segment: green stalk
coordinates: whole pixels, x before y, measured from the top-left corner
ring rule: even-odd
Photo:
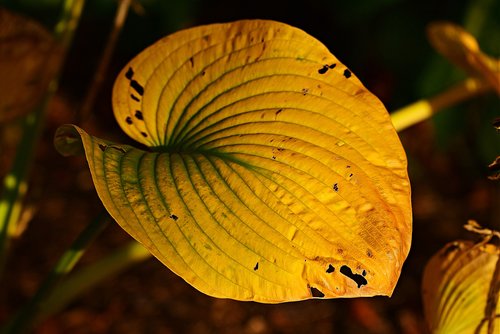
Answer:
[[[27,187],[27,177],[33,160],[36,144],[39,140],[48,106],[51,99],[57,90],[58,82],[58,75],[57,73],[50,83],[44,99],[40,106],[31,113],[25,117],[22,130],[23,136],[17,148],[16,153],[11,171],[5,177],[3,183],[3,190],[0,199],[0,277],[2,276],[5,265],[10,239],[14,235],[17,228],[17,223],[22,210],[22,203]],[[54,34],[56,39],[60,44],[63,50],[63,54],[58,61],[56,73],[60,72],[65,54],[70,45],[82,11],[84,0],[65,0],[64,6],[60,21],[55,28]]]
[[[30,330],[38,314],[45,309],[45,301],[52,293],[56,287],[62,280],[74,267],[79,260],[83,255],[88,246],[104,229],[108,225],[109,219],[106,214],[101,214],[98,218],[91,222],[82,232],[77,238],[69,249],[64,253],[50,273],[46,277],[35,294],[6,327],[2,329],[2,334],[7,334],[22,333]]]
[[[139,243],[133,242],[64,280],[65,276],[70,272],[79,260],[90,243],[107,225],[101,217],[90,223],[77,239],[69,250],[64,253],[54,268],[45,279],[34,296],[28,302],[15,316],[8,326],[2,329],[1,333],[23,333],[50,315],[60,310],[73,300],[85,290],[90,288],[111,275],[119,272],[130,266],[151,256]],[[55,29],[55,33],[66,51],[70,44],[80,16],[84,1],[77,0],[75,1],[66,1],[60,22]],[[110,37],[92,87],[99,85],[98,79],[102,80],[118,35],[123,25],[131,0],[122,0],[118,8],[114,28]],[[17,213],[10,213],[12,224],[5,225],[13,229],[21,211],[20,199],[22,195],[10,194],[11,201],[7,201],[5,207],[9,210],[17,209]],[[54,79],[51,94],[47,93],[46,101],[42,109],[31,115],[37,119],[27,118],[41,131],[46,105],[54,93],[57,83]],[[24,178],[15,175],[5,179],[8,183],[8,190],[23,189],[23,195],[26,188]],[[29,135],[23,138],[27,144],[19,146],[33,150],[34,144],[38,138],[38,133],[26,127],[24,134]],[[25,160],[18,163],[13,171],[19,171],[18,167],[28,169],[29,162]],[[95,99],[91,96],[86,99],[84,105],[90,110]],[[33,153],[28,154],[20,150],[24,154],[18,154],[22,158],[30,157]],[[18,181],[23,182],[20,186],[16,185]],[[8,205],[15,201],[17,205]],[[26,171],[22,175],[26,176]]]
[[[409,127],[429,118],[434,114],[441,110],[452,106],[476,96],[480,95],[492,90],[492,86],[480,79],[476,78],[468,78],[462,82],[442,92],[435,96],[428,99],[423,99],[395,111],[391,115],[391,119],[396,130],[399,132]]]
[[[21,203],[26,191],[26,177],[34,152],[35,144],[38,140],[43,121],[43,110],[48,102],[48,97],[44,102],[44,106],[24,118],[23,127],[23,136],[18,146],[16,156],[10,173],[4,178],[2,196],[0,200],[0,278],[4,270],[7,254],[8,246],[11,238],[16,232],[17,224],[21,211]]]
[[[78,296],[104,280],[125,270],[133,265],[151,257],[151,253],[136,241],[132,241],[100,260],[91,264],[77,272],[69,276],[67,279],[60,283],[50,296],[45,300],[43,308],[35,320],[35,324],[39,323],[51,315],[58,312],[63,309]]]

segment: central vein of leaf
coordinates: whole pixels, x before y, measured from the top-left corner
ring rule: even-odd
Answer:
[[[207,156],[216,157],[221,159],[225,161],[228,161],[236,163],[252,170],[253,166],[229,153],[221,152],[216,149],[209,149],[197,147],[196,148],[186,147],[179,145],[162,145],[160,146],[150,147],[149,149],[153,152],[173,154],[190,155],[195,155],[197,154]]]

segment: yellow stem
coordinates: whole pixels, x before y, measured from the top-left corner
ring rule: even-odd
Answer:
[[[493,89],[487,82],[477,78],[468,78],[462,82],[435,96],[429,99],[418,101],[395,111],[391,115],[391,119],[396,130],[399,132],[411,126],[431,117],[434,114],[443,109],[454,105],[478,95],[483,94]]]

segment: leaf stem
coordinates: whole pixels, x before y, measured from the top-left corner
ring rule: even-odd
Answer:
[[[476,78],[467,78],[467,79],[437,95],[428,99],[423,99],[395,111],[391,115],[391,119],[396,130],[399,132],[428,118],[439,111],[476,96],[483,94],[492,90],[492,86],[480,79]]]
[[[5,177],[3,181],[3,190],[0,199],[0,277],[2,276],[5,265],[8,250],[11,237],[15,234],[17,227],[17,223],[22,210],[22,203],[27,187],[27,178],[35,152],[36,144],[39,140],[45,117],[50,101],[57,90],[59,73],[62,66],[63,60],[71,41],[82,11],[84,0],[65,0],[63,12],[54,32],[56,39],[62,46],[63,53],[57,61],[57,68],[55,76],[50,83],[42,103],[33,111],[24,118],[22,130],[23,136],[17,148],[13,164],[11,170]]]
[[[108,225],[109,219],[107,215],[103,213],[95,219],[84,229],[71,246],[62,256],[40,286],[35,294],[21,310],[16,315],[8,326],[2,330],[2,333],[8,334],[11,333],[22,333],[28,331],[37,317],[40,311],[44,311],[47,298],[53,295],[53,291],[66,275],[71,271],[82,256],[89,245],[104,229]]]

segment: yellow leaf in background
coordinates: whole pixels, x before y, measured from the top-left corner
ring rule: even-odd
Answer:
[[[461,27],[449,22],[435,22],[428,25],[427,34],[430,42],[435,49],[451,62],[464,70],[470,74],[485,79],[500,95],[500,60],[492,58],[481,51],[475,37],[470,34]]]
[[[56,56],[60,51],[50,33],[40,25],[35,22],[6,10],[0,8],[0,75],[2,79],[0,83],[0,124],[21,116],[32,110],[42,97],[56,69]]]
[[[72,154],[84,149],[97,191],[106,208],[117,222],[164,264],[196,288],[211,296],[271,303],[306,299],[384,295],[391,295],[410,247],[411,235],[410,186],[407,175],[405,154],[387,113],[380,101],[365,88],[350,70],[331,54],[324,45],[301,30],[282,23],[260,20],[248,20],[190,28],[165,37],[142,52],[125,67],[116,80],[113,93],[114,112],[119,124],[129,136],[148,147],[143,149],[113,143],[91,136],[76,126],[62,126],[56,134],[55,143],[61,154]]]
[[[500,249],[494,245],[490,244],[479,245],[468,241],[457,241],[447,245],[431,258],[426,267],[424,273],[422,287],[424,312],[429,327],[432,333],[454,334],[487,333],[488,325],[485,319],[485,314],[490,284],[500,284],[499,277],[494,278],[495,267],[500,254]],[[496,334],[500,328],[500,301],[497,301],[496,310],[497,317],[495,322]]]

